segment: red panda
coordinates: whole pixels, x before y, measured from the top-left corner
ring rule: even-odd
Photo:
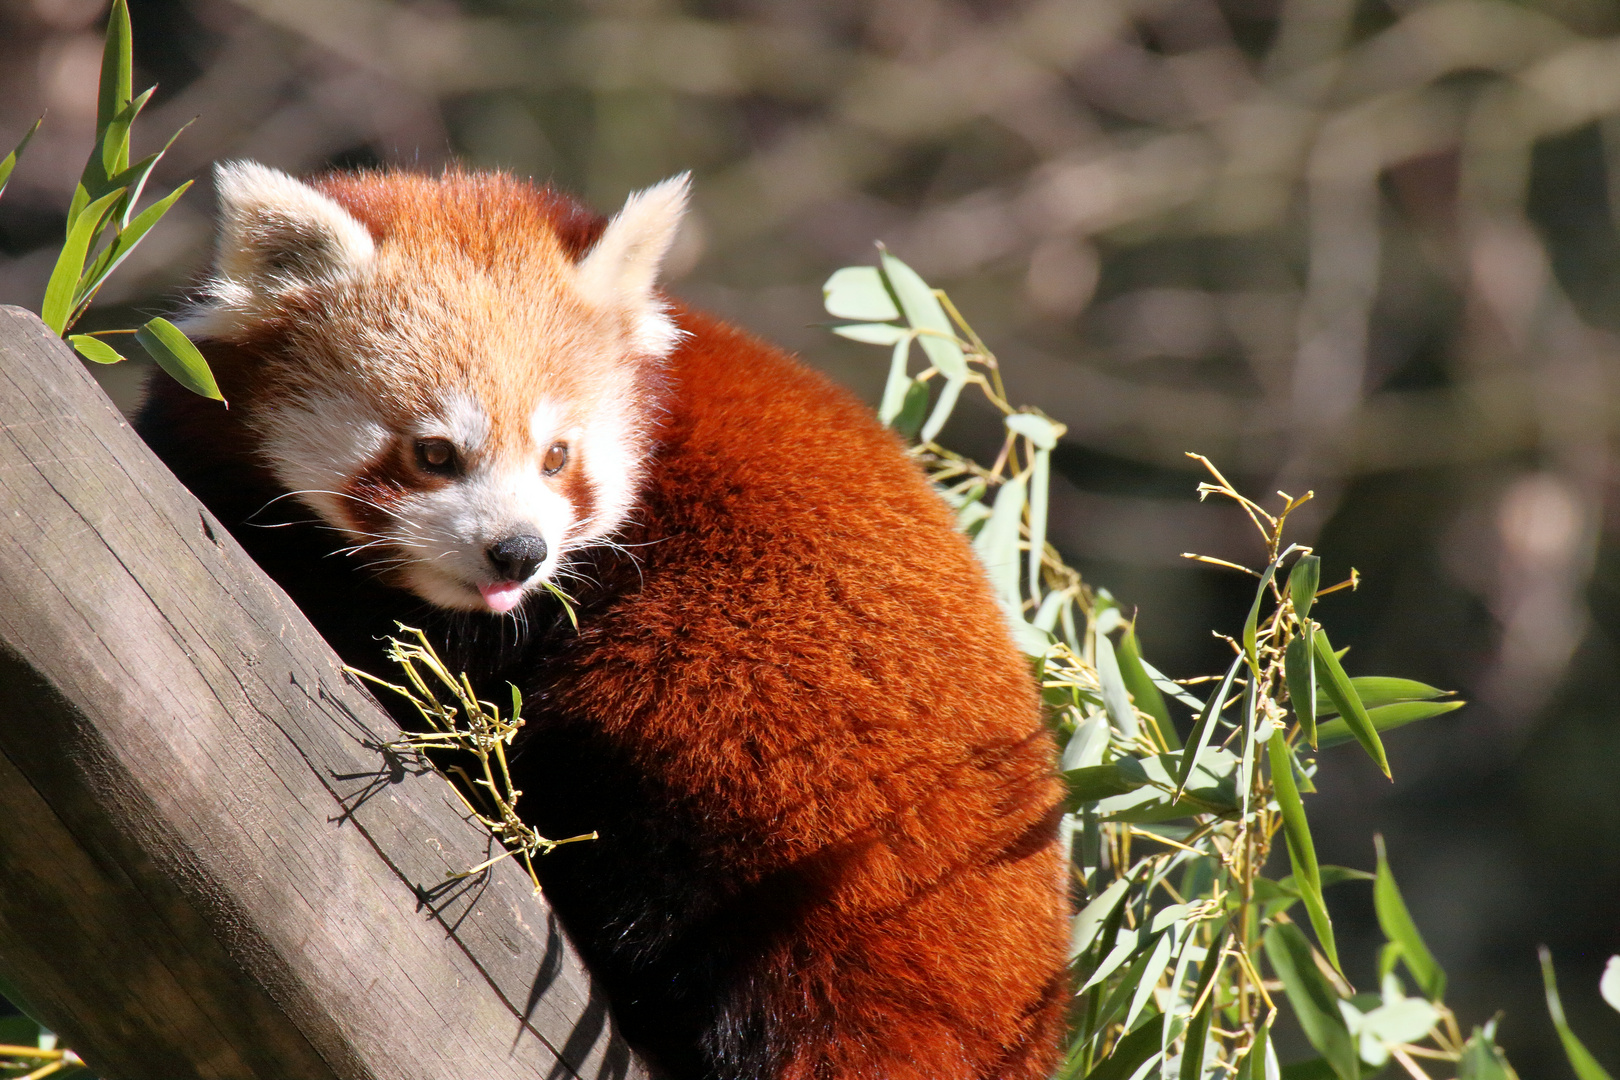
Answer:
[[[498,174],[340,173],[306,181],[242,162],[218,170],[223,219],[216,266],[188,320],[231,406],[227,411],[158,379],[137,421],[147,440],[289,593],[349,663],[375,670],[395,619],[426,628],[451,662],[488,687],[509,680],[524,692],[526,728],[513,761],[523,816],[548,837],[598,831],[600,840],[561,847],[539,863],[546,895],[608,994],[626,1037],[675,1080],[1037,1080],[1054,1067],[1065,1000],[1066,889],[1056,837],[1060,792],[1034,685],[970,547],[897,439],[854,399],[773,347],[662,295],[655,279],[685,207],[684,176],[634,194],[610,222],[555,192]],[[577,631],[542,582],[575,597]]]

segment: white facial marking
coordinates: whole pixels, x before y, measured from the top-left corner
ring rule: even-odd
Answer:
[[[390,444],[391,432],[364,400],[341,394],[307,394],[272,411],[263,421],[266,455],[278,480],[326,521],[358,536],[344,488]]]
[[[464,392],[453,392],[446,395],[441,407],[442,431],[433,432],[451,440],[457,448],[470,454],[475,454],[483,450],[489,438],[490,422],[488,415],[472,395]]]

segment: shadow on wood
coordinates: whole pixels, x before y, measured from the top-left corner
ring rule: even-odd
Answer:
[[[27,311],[0,307],[0,974],[31,1013],[55,1029],[107,1079],[262,1078],[269,1080],[507,1078],[622,1080],[645,1077],[549,909],[510,860],[468,880],[446,878],[489,857],[493,842],[438,775],[386,748],[398,731],[289,601],[146,448],[65,345]]]

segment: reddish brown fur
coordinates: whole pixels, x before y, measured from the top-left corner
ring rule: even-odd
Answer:
[[[628,1033],[676,1076],[801,1080],[1037,1080],[1052,1069],[1063,1015],[1066,908],[1055,830],[1059,790],[1033,684],[970,548],[901,446],[857,401],[775,349],[707,316],[681,309],[676,320],[689,336],[667,362],[652,467],[625,536],[640,565],[604,549],[587,569],[601,584],[581,596],[582,630],[575,636],[544,598],[529,602],[538,631],[518,648],[495,645],[476,620],[449,620],[433,629],[444,646],[488,680],[510,678],[524,689],[531,735],[516,765],[528,816],[549,836],[600,828],[602,840],[561,848],[542,863],[547,893],[613,996]],[[422,229],[424,247],[454,243],[476,258],[505,259],[514,231],[553,227],[576,257],[601,227],[565,198],[479,177],[332,177],[320,185],[376,232]],[[250,473],[247,429],[160,381],[141,423],[158,448],[234,528],[266,477]],[[351,570],[310,567],[291,532],[237,529],[351,661],[376,668],[374,629],[413,603]],[[243,350],[210,350],[246,410],[254,409],[250,354],[275,347],[275,337]]]

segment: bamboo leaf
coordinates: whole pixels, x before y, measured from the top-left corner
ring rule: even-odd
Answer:
[[[1376,731],[1382,732],[1396,729],[1411,723],[1441,715],[1463,707],[1467,702],[1453,701],[1449,702],[1405,702],[1369,709],[1366,714]],[[1347,722],[1341,718],[1321,722],[1318,731],[1318,747],[1324,749],[1351,741],[1355,736]]]
[[[1222,951],[1231,926],[1228,920],[1222,924],[1209,947],[1197,987],[1192,996],[1193,1003],[1203,1002],[1190,1019],[1184,1044],[1180,1080],[1200,1080],[1204,1074],[1205,1047],[1218,996],[1215,992],[1206,993],[1222,965],[1223,960]]]
[[[1548,1011],[1557,1031],[1570,1064],[1579,1080],[1612,1080],[1610,1074],[1602,1067],[1581,1042],[1568,1025],[1558,992],[1552,959],[1549,950],[1543,946],[1539,951]]]
[[[908,441],[916,441],[927,412],[929,397],[928,385],[920,382],[912,381],[906,391],[904,401],[899,413],[894,419],[892,427],[895,432]]]
[[[67,236],[47,285],[40,313],[42,320],[58,335],[64,333],[70,323],[74,297],[90,246],[112,206],[123,192],[120,188],[86,204],[76,218],[70,219]]]
[[[1317,968],[1308,942],[1299,928],[1290,923],[1277,923],[1266,930],[1263,940],[1264,949],[1271,966],[1283,983],[1288,998],[1309,1042],[1328,1062],[1340,1080],[1359,1080],[1360,1072],[1357,1049],[1338,1007],[1339,998]]]
[[[1375,909],[1380,926],[1388,940],[1397,944],[1407,968],[1420,988],[1431,1001],[1439,1001],[1443,998],[1447,977],[1427,947],[1410,915],[1390,869],[1382,836],[1378,835],[1374,837],[1377,856],[1377,872],[1374,888]]]
[[[1482,1028],[1475,1028],[1471,1037],[1466,1044],[1458,1068],[1458,1080],[1517,1080],[1516,1075],[1499,1048],[1494,1043],[1496,1023],[1493,1019]]]
[[[97,258],[83,276],[75,292],[73,304],[75,310],[87,304],[107,278],[125,261],[148,232],[189,188],[193,181],[186,181],[167,196],[140,213],[124,228],[120,230],[111,243]]]
[[[1060,771],[1066,772],[1099,766],[1108,744],[1108,724],[1104,714],[1093,714],[1085,719],[1069,738],[1060,761]],[[1108,794],[1117,794],[1121,791],[1112,791]]]
[[[878,411],[879,422],[889,427],[902,410],[909,390],[915,384],[907,372],[912,335],[907,333],[894,343],[890,370]]]
[[[1096,939],[1098,932],[1113,913],[1130,884],[1130,878],[1120,878],[1112,883],[1082,909],[1072,920],[1069,956],[1071,960],[1089,948]]]
[[[1023,513],[1025,498],[1025,482],[1022,476],[1004,484],[997,494],[990,518],[975,538],[973,543],[1000,598],[1010,612],[1020,611],[1018,528]]]
[[[1314,634],[1313,647],[1317,662],[1317,673],[1323,688],[1348,725],[1350,731],[1387,778],[1391,776],[1387,758],[1379,736],[1358,695],[1333,651],[1325,630],[1318,628]]]
[[[919,439],[925,443],[933,441],[950,417],[962,389],[966,384],[965,379],[947,378],[931,415],[919,433]],[[918,339],[926,342],[927,338]]]
[[[1028,572],[1029,596],[1038,602],[1041,597],[1041,573],[1047,526],[1051,455],[1049,449],[1037,448],[1033,455],[1029,491],[1028,527],[1029,533]]]
[[[132,98],[132,32],[126,0],[114,0],[109,16],[105,37],[97,100],[97,127],[98,135],[107,129]],[[109,174],[123,169],[127,164],[127,159],[109,170]]]
[[[1144,1066],[1157,1058],[1160,1052],[1163,1028],[1166,1018],[1162,1015],[1145,1022],[1140,1027],[1121,1038],[1107,1057],[1086,1074],[1085,1080],[1132,1080]]]
[[[153,318],[135,333],[137,340],[163,369],[188,389],[200,395],[225,403],[205,359],[179,329],[166,319]]]
[[[1180,743],[1163,696],[1146,670],[1134,631],[1134,625],[1128,625],[1116,651],[1116,660],[1126,687],[1136,707],[1154,717],[1168,750],[1180,750]]]
[[[1289,596],[1297,617],[1302,625],[1307,622],[1319,584],[1320,570],[1320,558],[1314,555],[1306,554],[1297,560],[1289,575]]]
[[[1005,426],[1011,431],[1028,439],[1038,450],[1049,451],[1054,450],[1061,432],[1060,426],[1044,416],[1032,413],[1016,413],[1005,418]]]
[[[129,171],[130,130],[134,121],[156,90],[154,86],[126,103],[105,127],[98,127],[96,143],[81,175],[81,183],[92,197],[126,185],[119,183],[117,178]]]
[[[1134,740],[1141,731],[1126,688],[1111,640],[1106,633],[1096,633],[1095,638],[1095,664],[1098,678],[1101,685],[1104,706],[1111,721],[1124,737]]]
[[[910,330],[888,323],[854,323],[833,328],[833,333],[850,340],[877,345],[893,345],[910,335]]]
[[[1307,621],[1301,625],[1300,633],[1290,640],[1285,651],[1285,677],[1293,709],[1308,743],[1314,748],[1318,748],[1317,705],[1317,692],[1314,661],[1312,653],[1311,639],[1314,635],[1314,624]]]
[[[1283,819],[1295,886],[1299,893],[1324,952],[1335,969],[1340,968],[1332,925],[1325,907],[1321,875],[1307,819],[1294,777],[1292,755],[1281,730],[1270,736],[1269,747],[1273,786]]]
[[[1146,964],[1135,981],[1135,988],[1123,1023],[1127,1029],[1133,1025],[1150,998],[1171,958],[1171,951],[1178,933],[1173,928],[1160,933],[1158,941]]]
[[[898,319],[901,313],[893,301],[877,267],[871,266],[852,266],[837,270],[823,286],[824,305],[829,314],[835,317],[870,322],[884,322]]]
[[[1442,690],[1415,680],[1389,677],[1369,676],[1356,676],[1349,680],[1366,709],[1371,709],[1389,704],[1432,700],[1455,695],[1453,691]],[[1317,705],[1318,714],[1333,715],[1338,712],[1331,700],[1319,691]]]
[[[99,364],[111,364],[121,362],[126,358],[101,340],[92,336],[75,334],[69,336],[68,341],[79,354],[86,359]]]
[[[1272,1049],[1269,1034],[1270,1024],[1269,1020],[1261,1024],[1249,1049],[1238,1068],[1235,1080],[1280,1080],[1280,1073],[1274,1049]]]
[[[968,372],[965,356],[955,336],[955,330],[931,287],[911,268],[884,249],[880,258],[884,278],[893,291],[907,320],[913,328],[923,331],[918,338],[931,362],[949,382],[965,379]]]
[[[1260,580],[1255,597],[1245,623],[1243,633],[1243,646],[1250,665],[1253,676],[1257,679],[1261,673],[1257,653],[1257,633],[1258,617],[1264,597],[1279,565],[1275,561],[1267,567]]]
[[[1177,773],[1175,794],[1179,798],[1198,758],[1208,743],[1214,728],[1214,721],[1226,704],[1228,693],[1243,661],[1242,656],[1234,659],[1225,676],[1196,719],[1181,756],[1181,763]]]
[[[1064,806],[1068,812],[1075,812],[1085,805],[1118,795],[1130,793],[1148,785],[1149,781],[1145,776],[1133,776],[1123,771],[1115,764],[1086,766],[1065,770],[1062,774],[1070,792]]]
[[[21,155],[42,124],[43,117],[37,119],[13,149],[0,163],[0,196],[4,193],[10,177]]]

